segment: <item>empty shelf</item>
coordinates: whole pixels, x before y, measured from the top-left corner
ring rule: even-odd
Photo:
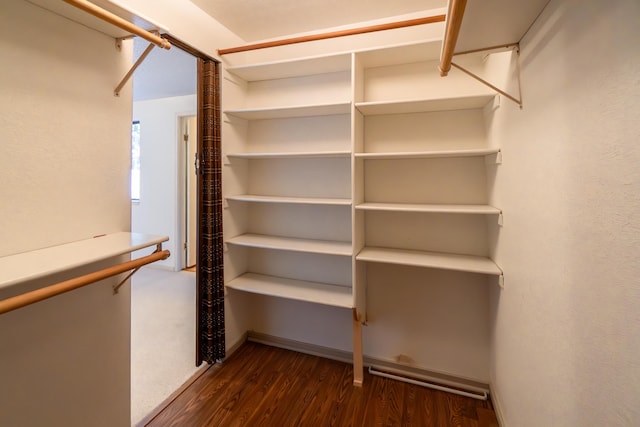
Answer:
[[[488,205],[473,205],[451,204],[419,204],[397,203],[366,202],[356,205],[355,209],[361,210],[388,211],[401,212],[415,212],[438,213],[480,214],[494,214],[499,215],[502,210]]]
[[[225,114],[247,120],[270,119],[318,116],[346,114],[350,113],[351,107],[351,102],[340,102],[327,104],[308,105],[288,106],[263,108],[245,109],[225,110]]]
[[[296,251],[303,252],[325,254],[345,256],[351,256],[352,252],[351,243],[347,242],[306,239],[284,237],[255,234],[244,234],[227,240],[227,244],[259,248]]]
[[[318,56],[292,60],[278,61],[245,66],[238,66],[228,67],[227,71],[247,81],[255,81],[279,79],[329,73],[334,72],[349,71],[351,68],[351,55],[347,53],[336,55]]]
[[[299,197],[277,196],[246,195],[237,195],[226,197],[227,200],[236,201],[249,202],[272,203],[297,204],[309,204],[326,205],[349,206],[351,205],[351,199],[333,198],[321,198]]]
[[[356,260],[363,261],[384,263],[441,269],[478,273],[493,275],[502,275],[501,269],[490,259],[486,257],[421,251],[398,249],[374,247],[364,247],[356,257]]]
[[[351,153],[350,151],[320,151],[318,152],[284,152],[262,153],[231,153],[226,156],[232,158],[255,159],[269,159],[292,158],[349,158]]]
[[[341,286],[289,279],[280,277],[270,276],[252,273],[246,273],[226,283],[226,287],[236,290],[314,303],[345,308],[353,308],[353,297],[350,287]]]
[[[364,115],[400,114],[439,111],[473,109],[477,109],[483,107],[494,98],[494,95],[483,95],[465,96],[436,99],[407,100],[397,101],[363,102],[356,103],[356,108]]]
[[[402,159],[425,158],[437,158],[460,157],[479,157],[497,154],[500,153],[500,149],[494,148],[484,148],[482,149],[471,149],[449,150],[441,150],[418,152],[385,152],[375,153],[371,152],[365,153],[355,153],[355,158],[372,159]]]

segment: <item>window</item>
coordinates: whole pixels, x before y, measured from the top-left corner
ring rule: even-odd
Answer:
[[[134,121],[132,125],[131,152],[131,199],[134,201],[140,201],[140,121]]]

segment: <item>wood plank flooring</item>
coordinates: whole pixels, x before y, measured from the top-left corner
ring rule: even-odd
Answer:
[[[277,427],[300,426],[321,427],[378,426],[491,427],[498,426],[491,402],[472,399],[366,374],[362,388],[352,386],[352,367],[348,364],[251,342],[247,342],[222,364],[214,365],[146,425],[152,427],[180,426],[185,427],[196,426],[237,427],[272,426]]]

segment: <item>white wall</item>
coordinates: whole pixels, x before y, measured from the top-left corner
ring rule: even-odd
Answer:
[[[141,168],[141,188],[140,201],[131,204],[132,231],[136,232],[169,236],[169,241],[163,246],[174,255],[165,260],[155,263],[154,266],[177,270],[182,268],[180,260],[183,255],[181,229],[184,220],[180,219],[179,198],[179,185],[181,185],[183,171],[180,166],[184,160],[184,149],[179,139],[183,132],[180,128],[180,116],[195,115],[197,107],[195,95],[182,96],[133,102],[133,120],[140,120]]]
[[[131,50],[129,44],[121,53],[115,49],[113,39],[21,0],[7,0],[0,3],[0,80],[2,84],[0,105],[0,257],[12,254],[87,238],[100,234],[130,230],[129,193],[131,92],[127,87],[117,99],[112,90],[131,64]],[[130,300],[127,286],[115,297],[111,289],[115,278],[0,316],[0,426],[129,426],[129,308]],[[42,286],[86,272],[82,270],[57,275],[29,285]],[[2,298],[13,295],[14,290],[3,289]]]
[[[505,290],[492,289],[492,342],[491,379],[494,397],[507,426],[628,426],[640,424],[640,261],[640,125],[638,112],[640,108],[640,56],[638,52],[640,5],[636,0],[597,1],[552,0],[522,42],[522,81],[524,110],[505,101],[497,112],[492,130],[494,142],[503,149],[503,163],[496,174],[494,203],[506,212],[495,253],[498,264],[505,270]]]

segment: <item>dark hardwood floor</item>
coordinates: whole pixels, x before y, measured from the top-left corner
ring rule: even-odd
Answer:
[[[489,427],[498,426],[491,402],[477,400],[366,374],[363,387],[353,387],[352,382],[352,367],[348,364],[255,343],[247,342],[222,364],[212,366],[168,406],[146,425],[151,427],[168,426],[225,426],[253,427],[258,426],[322,426],[382,426]]]

